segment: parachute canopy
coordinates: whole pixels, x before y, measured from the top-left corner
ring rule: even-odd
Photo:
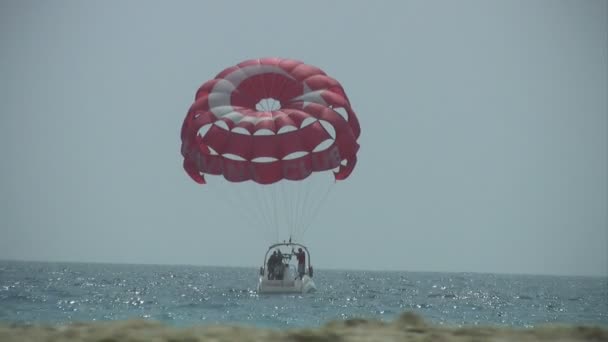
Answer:
[[[284,180],[303,180],[315,172],[334,170],[335,180],[346,179],[355,167],[359,145],[357,141],[360,134],[359,122],[340,83],[316,67],[292,59],[264,58],[248,60],[224,70],[199,88],[183,123],[181,132],[183,163],[184,168],[193,180],[205,185],[205,175],[221,175],[230,182],[241,182],[250,180],[262,184],[269,184]]]

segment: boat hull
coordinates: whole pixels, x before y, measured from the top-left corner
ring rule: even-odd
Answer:
[[[296,279],[270,280],[263,277],[260,277],[257,288],[257,292],[261,294],[270,294],[277,293],[275,294],[287,293],[300,294],[312,292],[316,290],[316,287],[313,280],[308,275],[304,275],[303,279]]]

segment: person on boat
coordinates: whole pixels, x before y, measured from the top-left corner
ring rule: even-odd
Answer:
[[[278,260],[277,255],[277,251],[275,250],[269,258],[267,262],[268,275],[268,279],[270,280],[275,279],[275,268]]]
[[[275,270],[276,278],[280,280],[282,280],[284,275],[283,255],[280,250],[278,250],[276,255]]]
[[[298,275],[301,280],[305,273],[305,259],[306,257],[304,251],[301,249],[303,248],[298,248],[298,252],[296,253],[295,254],[297,258],[298,264]]]

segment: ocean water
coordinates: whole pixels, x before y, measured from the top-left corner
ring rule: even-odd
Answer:
[[[302,295],[259,295],[255,292],[258,275],[258,269],[187,266],[92,264],[78,263],[47,263],[0,261],[0,322],[60,324],[79,321],[98,321],[137,318],[157,320],[176,326],[208,324],[235,324],[274,328],[317,327],[329,321],[358,317],[391,320],[405,311],[414,311],[431,323],[451,325],[499,325],[517,327],[531,327],[547,323],[559,323],[593,325],[608,325],[608,277],[577,277],[448,273],[345,271],[317,269],[314,278],[318,292]]]

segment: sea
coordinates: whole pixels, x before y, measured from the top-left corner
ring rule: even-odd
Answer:
[[[516,327],[531,327],[552,323],[608,326],[608,277],[547,276],[462,273],[392,272],[315,269],[314,279],[317,292],[300,295],[263,295],[255,293],[259,269],[197,266],[25,262],[0,261],[0,323],[61,325],[66,323],[136,319],[160,321],[173,326],[228,324],[273,328],[319,327],[330,321],[361,318],[391,321],[404,312],[414,312],[431,324],[456,326],[486,325]]]

